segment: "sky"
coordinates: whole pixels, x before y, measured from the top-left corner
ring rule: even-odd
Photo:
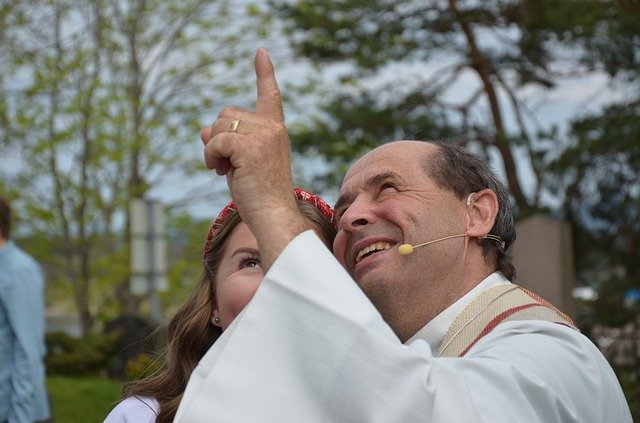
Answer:
[[[532,124],[535,120],[543,127],[558,125],[562,131],[570,119],[597,111],[601,107],[624,96],[623,90],[610,88],[608,79],[604,74],[593,73],[581,78],[562,80],[556,89],[545,93],[533,87],[517,92],[530,105],[527,118]],[[160,169],[154,177],[158,181],[148,194],[148,198],[159,201],[168,206],[186,211],[196,217],[205,219],[212,218],[229,199],[225,178],[205,171],[202,163],[203,172],[194,176],[186,176],[178,172],[164,172]],[[251,52],[260,47],[267,47],[275,64],[277,75],[285,97],[293,98],[295,106],[285,106],[286,122],[290,124],[304,117],[303,113],[313,114],[316,98],[310,97],[302,99],[296,98],[296,93],[289,90],[289,82],[299,82],[312,75],[323,81],[321,92],[329,94],[341,89],[336,81],[345,70],[345,65],[321,65],[319,74],[304,59],[293,59],[285,39],[281,36],[275,35],[270,37],[245,39],[245,51]],[[387,91],[387,95],[394,95],[395,90],[406,90],[423,81],[426,75],[438,75],[440,70],[450,64],[447,57],[435,56],[431,61],[388,65],[380,75],[369,83],[383,85],[392,81],[393,91]],[[447,101],[454,103],[464,101],[479,83],[475,73],[465,72],[447,93]],[[256,95],[251,92],[233,99],[228,105],[221,101],[215,109],[203,111],[201,121],[202,126],[210,125],[223,106],[251,107]],[[179,140],[186,155],[202,162],[203,147],[199,137],[199,128],[191,128],[189,138]],[[5,152],[0,160],[3,171],[12,172],[29,163],[28,159],[20,155],[19,149],[15,148]],[[526,151],[515,151],[516,155],[523,164],[520,175],[526,193],[532,194],[536,184],[532,170],[527,166]],[[303,173],[305,169],[312,172],[323,167],[323,163],[316,159],[297,158],[296,170]],[[486,48],[495,48],[499,42],[490,35],[480,35]],[[338,187],[324,194],[329,202],[333,203],[337,197]],[[253,61],[253,53],[247,53],[246,57],[239,58],[250,68]],[[477,119],[490,119],[486,110],[477,109]],[[505,114],[507,126],[513,126],[514,122],[511,114]],[[546,196],[545,201],[551,205],[557,204],[559,199]],[[503,173],[497,155],[493,162],[499,173]],[[507,30],[503,36],[514,37]],[[72,165],[72,158],[68,158],[68,165]]]
[[[535,120],[543,127],[557,126],[563,131],[567,129],[568,122],[572,119],[596,112],[604,106],[624,97],[624,93],[609,86],[609,78],[601,73],[595,72],[581,78],[569,78],[562,80],[554,90],[544,93],[540,89],[528,88],[518,92],[530,107],[527,120]],[[149,196],[160,198],[168,202],[180,202],[184,199],[185,183],[194,190],[190,193],[191,199],[185,206],[188,211],[195,216],[205,218],[212,216],[212,209],[217,210],[226,204],[228,197],[225,177],[205,173],[186,181],[182,176],[175,174],[166,176],[162,184],[153,189]],[[310,66],[302,61],[293,61],[285,55],[284,49],[280,48],[273,55],[278,79],[285,96],[292,95],[286,91],[286,81],[300,80],[313,71]],[[389,66],[383,76],[390,75],[398,81],[398,75],[403,75],[402,81],[398,83],[398,89],[402,89],[404,85],[410,87],[414,81],[411,76],[412,72],[423,75],[430,72],[435,73],[442,67],[442,63],[424,63],[409,67],[405,65]],[[469,71],[447,94],[450,102],[461,102],[478,85],[478,79]],[[532,194],[535,187],[535,178],[528,164],[525,151],[515,151],[516,156],[523,165],[520,174],[525,193]],[[322,76],[327,87],[337,87],[336,80],[341,73],[340,66],[328,65],[322,68]],[[196,158],[202,158],[203,146],[197,134],[192,141],[186,140],[186,151]],[[314,171],[323,168],[323,164],[320,160],[298,158],[298,168]],[[303,117],[296,109],[289,109],[285,106],[286,122],[290,124]],[[302,108],[308,113],[314,106],[311,98],[297,103],[297,109]],[[207,187],[214,190],[213,198],[209,195],[204,198],[198,198],[193,192],[203,192],[199,187]],[[323,193],[329,202],[333,203],[337,198],[338,186],[332,191]],[[542,197],[549,206],[558,205],[560,199],[546,195]],[[219,110],[212,110],[208,117],[203,117],[203,127],[215,118]],[[493,159],[494,166],[499,173],[504,173],[497,155]],[[507,127],[514,125],[511,114],[505,114]],[[482,120],[491,118],[483,111]],[[252,93],[246,103],[253,102]],[[252,62],[252,56],[245,59]]]

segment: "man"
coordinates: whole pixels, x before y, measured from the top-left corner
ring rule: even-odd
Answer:
[[[321,251],[321,242],[306,229],[290,194],[289,144],[282,114],[280,95],[267,52],[259,49],[256,56],[258,99],[255,113],[237,109],[223,109],[213,126],[202,131],[207,166],[226,176],[232,193],[244,220],[256,235],[266,276],[253,299],[202,360],[188,385],[175,421],[398,422],[426,421],[431,422],[631,422],[630,413],[619,385],[608,363],[591,342],[574,328],[570,320],[541,299],[508,282],[514,273],[505,253],[515,236],[507,195],[496,178],[481,161],[450,146],[404,140],[379,147],[358,160],[345,175],[336,209],[340,229],[334,243],[335,258]]]
[[[10,240],[11,214],[9,203],[0,196],[0,422],[21,423],[49,420],[50,414],[45,383],[45,370],[43,361],[45,354],[44,333],[45,329],[44,284],[42,272],[37,262]]]

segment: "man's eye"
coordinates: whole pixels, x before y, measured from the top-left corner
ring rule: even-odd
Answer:
[[[380,190],[381,192],[386,190],[389,189],[396,190],[396,186],[390,183],[385,183],[381,185]]]

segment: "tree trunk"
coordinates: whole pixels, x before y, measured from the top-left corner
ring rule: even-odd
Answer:
[[[480,52],[470,23],[463,18],[458,18],[469,47],[471,66],[477,73],[481,80],[489,103],[495,131],[495,136],[493,145],[497,148],[502,158],[508,184],[517,206],[521,211],[529,207],[528,201],[522,190],[517,174],[517,167],[505,133],[501,111],[495,87],[492,81],[495,72],[493,67],[489,60]],[[458,13],[456,0],[449,0],[450,9],[457,15]]]

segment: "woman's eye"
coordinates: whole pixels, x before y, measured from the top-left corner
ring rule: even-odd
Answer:
[[[240,260],[240,268],[243,268],[248,267],[246,268],[260,267],[261,263],[259,259],[254,257],[247,257]]]

